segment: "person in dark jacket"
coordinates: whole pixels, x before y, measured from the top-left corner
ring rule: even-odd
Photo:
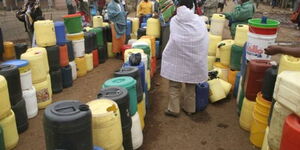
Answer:
[[[16,16],[19,21],[24,22],[25,30],[28,34],[29,37],[32,43],[34,28],[34,22],[38,20],[44,20],[44,19],[41,8],[40,9],[40,4],[38,0],[29,0],[24,6],[23,8],[17,11]]]

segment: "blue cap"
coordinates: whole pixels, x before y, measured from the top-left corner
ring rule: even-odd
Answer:
[[[1,64],[12,65],[14,65],[18,67],[19,68],[26,66],[29,64],[29,61],[25,60],[11,60],[7,61]]]
[[[95,146],[94,145],[94,150],[103,150],[105,149]]]

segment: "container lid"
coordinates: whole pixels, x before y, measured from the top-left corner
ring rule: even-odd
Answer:
[[[97,96],[97,98],[105,98],[110,99],[117,102],[118,104],[120,103],[126,102],[126,101],[123,100],[125,98],[128,97],[128,92],[125,88],[119,87],[107,87],[109,88],[105,88],[101,89]],[[122,100],[124,101],[122,102],[122,101]]]
[[[94,117],[102,117],[114,114],[115,113],[118,111],[118,106],[114,101],[107,99],[97,99],[99,100],[94,100],[87,103],[87,104],[91,110],[93,118]]]
[[[12,65],[14,65],[18,67],[19,68],[29,65],[29,61],[25,60],[11,60],[7,61],[1,64]]]
[[[254,19],[249,19],[248,22],[250,26],[252,26],[262,28],[277,28],[280,24],[280,22],[275,20],[269,19],[267,19],[267,23],[266,24],[262,23],[261,22],[261,18],[256,18]]]
[[[212,19],[223,20],[225,20],[225,15],[221,14],[213,14]]]
[[[113,74],[117,77],[122,76],[130,76],[134,78],[135,78],[139,75],[139,71],[137,67],[127,66],[128,67],[123,67],[119,70],[118,70]]]
[[[136,80],[133,78],[129,76],[122,76],[124,77],[119,77],[113,78],[109,80],[108,80],[104,83],[104,87],[107,87],[118,86],[126,88],[126,89],[131,87],[135,85],[136,84]]]
[[[71,15],[66,15],[62,17],[64,18],[70,18],[81,17],[81,15],[79,14],[69,14]]]
[[[64,26],[64,22],[60,21],[56,21],[55,23],[55,27],[62,26]]]

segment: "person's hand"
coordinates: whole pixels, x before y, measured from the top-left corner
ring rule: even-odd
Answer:
[[[268,46],[265,50],[265,54],[269,55],[273,55],[277,54],[282,53],[282,47],[278,46],[276,46],[272,45],[274,46]]]

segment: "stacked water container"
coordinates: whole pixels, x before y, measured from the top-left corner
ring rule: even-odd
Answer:
[[[67,15],[63,17],[64,19],[64,24],[66,28],[67,34],[67,39],[70,41],[72,41],[73,49],[77,71],[77,77],[81,77],[86,75],[87,73],[87,63],[85,57],[85,46],[84,33],[82,27],[82,22],[81,15],[79,14],[74,14],[70,15]],[[73,72],[73,78],[75,69],[72,68]],[[71,66],[74,66],[74,63],[71,63]]]

